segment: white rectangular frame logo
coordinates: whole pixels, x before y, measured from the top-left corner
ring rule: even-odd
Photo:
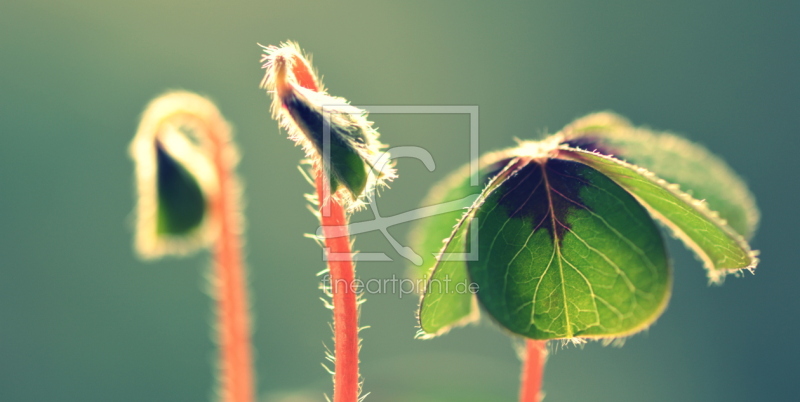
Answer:
[[[469,154],[470,186],[479,186],[479,105],[378,105],[370,106],[350,105],[356,108],[364,110],[367,114],[469,114]],[[386,253],[360,253],[353,255],[345,253],[331,253],[328,247],[323,247],[323,261],[342,261],[346,260],[359,261],[393,261]],[[403,247],[393,238],[389,234],[385,227],[378,227],[374,229],[381,231],[394,248],[403,256],[416,264],[422,259],[407,247]],[[474,261],[478,259],[478,253],[477,230],[470,230],[473,249],[466,253],[452,253],[447,256],[449,260],[458,259],[465,261]],[[323,124],[323,161],[330,161],[330,136],[331,127],[326,118]],[[400,222],[396,219],[392,220],[394,224],[402,223],[425,217],[425,213],[418,213],[425,208],[420,208],[419,211],[411,211],[401,214],[405,219]],[[376,207],[372,205],[377,221],[387,221],[378,215]],[[326,213],[328,203],[323,203],[321,213]],[[323,106],[323,116],[327,113],[325,105]],[[318,236],[322,233],[321,226],[317,231]],[[332,107],[342,106],[340,105],[328,105]],[[372,221],[358,223],[362,225]],[[459,206],[456,210],[463,207]]]

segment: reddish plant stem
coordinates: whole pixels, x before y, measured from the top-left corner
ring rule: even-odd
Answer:
[[[520,402],[540,402],[541,387],[545,363],[547,354],[546,347],[546,341],[540,341],[528,339],[526,342],[526,350],[525,359],[523,363],[521,378],[520,398]]]
[[[345,210],[331,195],[325,183],[323,170],[318,164],[315,168],[315,184],[319,206],[320,218],[328,260],[334,319],[334,382],[333,402],[357,402],[359,394],[359,369],[358,306],[356,290],[353,286],[355,275]],[[320,91],[320,86],[309,65],[299,58],[295,58],[292,71],[297,83],[304,88],[314,91]]]
[[[219,226],[219,237],[215,245],[214,256],[214,281],[217,303],[219,355],[219,374],[221,402],[253,402],[255,385],[253,370],[248,301],[246,281],[242,259],[241,243],[239,237],[242,231],[240,225],[238,194],[229,159],[232,157],[226,137],[221,135],[218,130],[226,130],[221,126],[209,127],[209,134],[215,167],[218,179],[219,191],[211,202],[212,213]]]
[[[334,341],[335,345],[334,356],[334,393],[333,402],[357,402],[359,393],[359,359],[358,316],[357,293],[353,286],[355,276],[347,224],[347,219],[344,208],[335,199],[330,196],[323,180],[323,171],[316,167],[316,186],[320,209],[320,219],[327,250],[334,318]]]

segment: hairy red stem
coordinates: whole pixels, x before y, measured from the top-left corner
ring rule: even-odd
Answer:
[[[219,135],[216,129],[225,129],[220,127],[212,127],[209,134],[212,143],[214,163],[218,179],[219,191],[210,204],[219,226],[219,237],[215,245],[214,256],[214,280],[218,313],[218,336],[220,359],[219,363],[221,402],[253,402],[255,385],[253,370],[248,301],[246,279],[242,262],[242,253],[240,241],[241,230],[239,213],[238,190],[230,168],[233,164],[229,160],[232,156],[225,138]]]
[[[358,307],[356,290],[353,286],[355,275],[349,236],[347,229],[347,216],[343,207],[331,195],[325,183],[323,170],[318,164],[315,168],[315,182],[320,214],[320,218],[328,260],[334,319],[334,383],[333,402],[357,402],[359,394],[359,368]],[[298,58],[293,64],[293,73],[299,85],[309,90],[320,91],[320,86],[306,63]]]
[[[528,339],[526,342],[526,351],[522,369],[520,395],[520,402],[540,402],[542,380],[547,353],[546,348],[546,341],[540,341]]]
[[[330,197],[328,189],[324,187],[322,168],[316,167],[316,186],[320,209],[320,219],[327,251],[331,290],[333,300],[335,357],[334,366],[334,394],[333,402],[357,402],[359,393],[359,355],[357,290],[353,286],[355,276],[347,224],[347,219],[344,208],[334,198]]]

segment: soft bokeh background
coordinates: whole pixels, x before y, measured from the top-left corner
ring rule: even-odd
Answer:
[[[208,255],[143,264],[131,248],[132,164],[126,152],[144,105],[166,89],[188,89],[211,96],[235,127],[243,157],[239,170],[247,189],[247,252],[256,321],[255,338],[261,397],[269,401],[322,401],[331,379],[321,367],[325,343],[331,346],[330,312],[322,307],[316,274],[323,268],[320,249],[303,235],[317,227],[301,196],[311,190],[295,169],[301,154],[269,118],[267,96],[259,87],[259,46],[293,38],[312,54],[331,92],[363,105],[479,105],[481,151],[513,145],[512,137],[535,138],[589,112],[612,109],[640,124],[681,132],[723,156],[751,184],[764,216],[753,246],[763,252],[758,274],[729,279],[722,287],[709,287],[700,264],[674,240],[675,292],[669,309],[654,327],[617,348],[597,344],[559,349],[548,362],[545,383],[548,401],[792,401],[800,392],[798,229],[798,144],[800,78],[800,4],[796,1],[531,1],[499,6],[419,2],[288,2],[138,1],[134,2],[10,0],[0,4],[0,397],[1,401],[202,401],[210,398],[214,385],[211,301],[205,292]],[[370,296],[363,308],[363,372],[370,401],[511,401],[516,398],[519,364],[509,339],[487,322],[429,341],[414,340],[416,298],[387,294]],[[438,163],[432,174],[412,158],[399,161],[400,177],[378,202],[384,216],[415,208],[431,184],[468,160],[468,119],[462,115],[372,115],[387,144],[425,147]],[[401,275],[407,265],[380,235],[368,234],[357,237],[360,251],[387,252],[396,261],[358,265],[362,279]],[[392,233],[405,244],[409,224],[392,227]]]

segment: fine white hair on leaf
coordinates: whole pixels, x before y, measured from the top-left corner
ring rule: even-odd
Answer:
[[[311,64],[310,57],[306,56],[295,42],[288,41],[278,46],[263,46],[262,66],[266,71],[260,85],[272,96],[271,113],[296,144],[302,147],[307,158],[315,162],[316,167],[321,167],[334,198],[350,210],[361,208],[376,189],[397,176],[391,163],[379,163],[386,147],[377,140],[379,135],[372,122],[368,120],[366,111],[351,105],[346,99],[329,95]],[[361,160],[360,166],[354,166],[353,156]]]

